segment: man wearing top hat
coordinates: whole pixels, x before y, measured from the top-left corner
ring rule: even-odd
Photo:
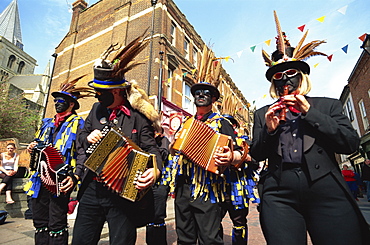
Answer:
[[[161,163],[161,155],[155,140],[153,123],[157,123],[159,117],[151,104],[145,100],[143,93],[136,84],[128,81],[124,77],[124,73],[116,70],[125,68],[127,64],[111,63],[106,59],[94,65],[94,80],[87,85],[95,89],[98,102],[94,104],[87,118],[83,129],[78,137],[80,144],[78,148],[79,157],[78,162],[81,167],[88,157],[86,150],[92,143],[96,143],[102,136],[101,130],[106,126],[114,126],[118,128],[129,138],[144,151],[155,155],[157,163]],[[85,244],[97,244],[105,221],[108,221],[110,244],[135,244],[136,238],[136,227],[145,225],[147,221],[142,221],[140,218],[145,210],[140,209],[140,203],[132,202],[121,197],[110,190],[101,182],[93,171],[86,169],[78,196],[79,202],[78,211],[74,227],[72,244],[80,245]],[[161,169],[159,164],[158,169],[151,165],[137,180],[136,187],[141,190],[151,187],[159,176]],[[144,195],[145,199],[150,193]],[[138,45],[143,44],[139,41]],[[132,43],[125,46],[129,47]]]
[[[178,244],[196,244],[198,240],[200,244],[223,244],[222,236],[219,232],[221,220],[221,208],[218,204],[223,198],[226,184],[223,177],[205,170],[189,160],[178,152],[173,152],[176,171],[175,182],[175,208],[176,230],[178,238]],[[217,101],[220,96],[219,90],[211,84],[206,82],[201,82],[192,85],[191,92],[194,97],[194,102],[196,106],[196,114],[193,116],[207,125],[217,132],[231,136],[235,143],[235,136],[233,128],[229,122],[218,113],[212,111],[212,104]],[[220,166],[228,166],[236,164],[240,161],[242,153],[237,150],[233,151],[226,145],[223,153],[217,153],[214,155],[216,163]]]
[[[346,116],[342,114],[342,103],[336,99],[317,97],[307,97],[311,84],[309,79],[310,67],[303,59],[315,54],[323,54],[312,50],[325,41],[315,41],[304,47],[311,47],[302,52],[301,48],[302,41],[296,48],[281,44],[288,43],[280,33],[278,33],[277,49],[270,60],[264,52],[265,63],[270,67],[266,73],[267,80],[271,82],[270,96],[280,99],[272,104],[263,107],[255,112],[252,145],[250,150],[252,157],[259,161],[268,159],[269,167],[267,174],[260,177],[259,188],[261,200],[260,209],[260,219],[263,232],[268,244],[307,244],[307,230],[313,244],[367,244],[369,240],[369,229],[341,174],[338,164],[335,159],[335,154],[350,154],[357,150],[359,143],[359,138]],[[285,118],[280,117],[285,113]]]
[[[53,118],[45,118],[42,125],[35,136],[35,141],[29,144],[28,151],[31,153],[34,148],[38,146],[43,147],[50,144],[60,152],[65,163],[74,168],[74,172],[69,175],[62,181],[60,190],[61,194],[57,196],[44,187],[38,171],[39,167],[31,178],[29,183],[25,187],[26,193],[32,197],[32,216],[35,229],[35,244],[61,244],[68,245],[68,228],[67,219],[68,205],[70,194],[73,189],[82,175],[81,169],[76,169],[76,160],[77,156],[76,147],[76,138],[78,131],[82,129],[84,121],[81,117],[76,114],[76,111],[80,106],[77,100],[82,97],[88,96],[89,92],[84,95],[76,90],[83,91],[71,85],[65,86],[61,85],[62,89],[67,89],[51,93],[54,99],[56,114]]]

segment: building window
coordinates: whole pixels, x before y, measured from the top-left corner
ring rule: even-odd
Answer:
[[[174,47],[175,46],[176,40],[176,26],[172,21],[171,24],[170,31],[171,39],[171,43]]]
[[[370,97],[370,90],[369,88],[368,93],[369,99]]]
[[[23,69],[25,65],[25,62],[21,61],[18,66],[17,73],[20,74],[21,74]]]
[[[184,46],[185,58],[189,60],[189,43],[190,43],[188,39],[185,37],[184,40]]]
[[[172,84],[174,81],[173,82],[174,76],[173,78],[174,72],[174,68],[170,67],[168,69],[168,79],[166,83],[167,88],[167,92],[166,96],[167,95],[166,99],[169,101],[173,100],[172,99]]]
[[[366,131],[369,125],[368,119],[366,114],[366,110],[364,105],[363,100],[361,100],[358,105],[359,105],[361,115],[364,127],[365,132]]]
[[[352,105],[350,99],[348,99],[346,103],[345,111],[345,115],[347,115],[351,122],[354,120],[353,110]]]
[[[190,84],[184,81],[183,84],[183,104],[182,108],[191,114],[194,114],[194,108],[193,97],[190,90],[191,86]]]
[[[11,69],[15,60],[16,59],[14,55],[11,55],[8,60],[7,68],[8,67],[10,69]]]
[[[197,69],[198,64],[197,59],[198,59],[197,54],[198,52],[196,48],[193,48],[193,64]]]

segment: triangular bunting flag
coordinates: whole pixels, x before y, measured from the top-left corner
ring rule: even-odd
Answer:
[[[342,47],[342,49],[347,55],[348,47],[348,43],[346,46]]]
[[[251,47],[250,48],[253,53],[256,47],[256,45]]]
[[[230,58],[230,56],[228,56],[224,58],[226,62],[228,62]]]
[[[183,77],[187,77],[186,76],[188,73],[189,72],[184,72],[183,75]]]
[[[169,83],[173,82],[172,81],[172,77],[170,78],[168,78],[167,81]]]
[[[264,94],[262,97],[262,99],[265,99],[267,96],[267,94]]]
[[[242,50],[238,52],[237,53],[238,58],[240,58],[243,52],[243,50]]]
[[[271,39],[264,42],[267,46],[270,46]]]
[[[320,22],[323,23],[326,16],[323,16],[319,18],[316,20]]]
[[[320,63],[316,63],[314,66],[315,69],[319,64]]]
[[[367,34],[366,33],[361,36],[359,38],[363,43],[365,39]]]
[[[339,12],[344,15],[346,14],[346,12],[348,5],[345,6],[337,10]]]
[[[298,28],[302,33],[304,31],[305,25],[301,25],[303,26],[299,26]]]
[[[192,72],[193,75],[195,73],[197,69],[193,69]]]
[[[333,54],[332,54],[328,56],[327,57],[330,62],[332,61]]]

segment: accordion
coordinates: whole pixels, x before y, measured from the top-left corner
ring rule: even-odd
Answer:
[[[184,124],[183,126],[176,136],[176,140],[172,148],[180,152],[190,160],[202,168],[210,172],[217,174],[222,174],[226,168],[215,165],[215,161],[213,155],[217,152],[223,152],[223,146],[228,146],[233,149],[232,141],[231,137],[223,134],[218,133],[204,123],[200,121],[193,118],[189,118]]]
[[[59,151],[50,145],[46,145],[41,142],[36,146],[32,149],[30,161],[30,167],[31,171],[38,171],[40,174],[41,181],[44,187],[57,196],[61,195],[60,194],[60,189],[62,180],[64,180],[72,169],[72,167],[64,162],[63,157]]]
[[[105,126],[102,131],[103,138],[96,143],[92,144],[86,151],[86,153],[91,154],[84,164],[88,168],[98,175],[97,181],[102,182],[106,187],[124,198],[133,202],[138,201],[144,196],[149,189],[139,191],[135,186],[136,181],[138,176],[142,174],[146,169],[148,165],[152,165],[156,168],[156,162],[155,155],[145,152],[130,139],[125,136],[118,128]]]

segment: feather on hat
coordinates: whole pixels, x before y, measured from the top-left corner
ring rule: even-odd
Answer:
[[[221,81],[220,79],[221,63],[217,57],[216,59],[213,52],[204,44],[202,59],[199,68],[198,82],[191,86],[191,92],[194,97],[195,91],[201,89],[209,89],[216,98],[217,101],[220,96],[220,92],[217,88]]]
[[[80,108],[80,106],[77,100],[81,98],[88,97],[93,97],[95,96],[95,92],[92,88],[86,87],[76,87],[76,83],[86,75],[84,75],[77,78],[70,82],[68,77],[64,82],[63,81],[60,85],[60,90],[52,93],[53,98],[59,97],[66,98],[66,99],[71,101],[75,104],[73,109],[76,110]]]
[[[308,30],[306,31],[296,47],[295,48],[291,47],[289,42],[286,38],[285,33],[281,31],[281,26],[275,10],[274,12],[274,17],[278,36],[277,37],[276,46],[277,50],[272,54],[270,58],[266,51],[262,50],[262,55],[265,62],[266,66],[270,67],[266,73],[266,77],[270,82],[272,77],[276,72],[291,68],[295,68],[301,70],[303,73],[308,74],[310,73],[310,68],[308,64],[304,60],[317,55],[328,56],[321,52],[315,51],[314,49],[323,43],[327,42],[323,40],[316,40],[303,45],[308,33]]]

